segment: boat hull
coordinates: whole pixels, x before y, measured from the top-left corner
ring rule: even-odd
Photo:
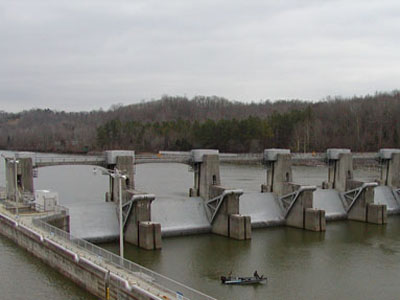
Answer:
[[[224,284],[231,285],[246,285],[253,284],[266,283],[267,279],[267,278],[260,277],[262,278],[250,277],[226,277],[222,276],[221,278],[221,282]]]

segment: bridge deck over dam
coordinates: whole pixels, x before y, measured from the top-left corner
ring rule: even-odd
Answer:
[[[34,167],[38,168],[50,166],[73,165],[89,165],[106,167],[107,163],[107,159],[105,155],[67,155],[60,154],[54,155],[48,154],[44,155],[36,153],[29,153],[30,157],[32,157]],[[157,154],[136,154],[134,162],[135,164],[156,163],[174,163],[191,164],[191,159],[190,152],[185,152],[161,151]],[[261,153],[240,154],[232,153],[221,153],[219,156],[221,162],[232,163],[240,163],[261,164],[263,160],[263,154]],[[326,153],[292,153],[292,161],[300,163],[305,161],[326,162]],[[378,154],[372,152],[370,153],[353,153],[353,159],[356,161],[371,160],[378,160]]]

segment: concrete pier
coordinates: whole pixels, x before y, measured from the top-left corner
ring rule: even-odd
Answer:
[[[145,194],[131,191],[128,192],[133,193],[129,202],[125,202],[125,218],[123,219],[125,230],[124,236],[126,241],[145,249],[152,250],[161,249],[162,245],[161,238],[161,225],[151,221],[151,203],[155,200],[155,196],[151,194]]]
[[[353,220],[365,222],[368,222],[368,216],[369,206],[374,203],[374,188],[378,185],[372,185],[368,186],[365,186],[365,188],[359,191],[357,197],[358,198],[354,197],[352,206],[348,208],[347,212],[348,218],[349,220]],[[377,222],[372,222],[375,223]]]
[[[380,149],[379,154],[380,163],[381,167],[381,184],[393,188],[400,188],[400,149]]]
[[[301,187],[294,193],[298,193],[297,198],[296,195],[292,201],[291,206],[287,208],[286,219],[286,225],[289,226],[303,229],[313,231],[325,231],[326,229],[325,211],[319,209],[313,208],[313,194],[316,188],[314,187]]]
[[[367,222],[369,223],[378,224],[386,224],[387,222],[387,206],[385,205],[370,203],[368,206],[367,218]]]
[[[143,193],[134,190],[135,185],[134,180],[134,165],[135,155],[134,151],[113,151],[106,151],[106,159],[107,169],[115,173],[116,170],[125,177],[121,180],[115,176],[109,175],[110,185],[110,191],[105,200],[115,202],[119,208],[119,202],[122,201],[124,212],[123,220],[118,221],[123,222],[123,226],[125,231],[124,240],[139,247],[149,250],[161,249],[161,225],[151,221],[151,203],[155,200],[155,195]],[[122,199],[119,199],[119,189],[121,189]],[[121,187],[119,185],[121,182]]]
[[[120,173],[124,175],[126,179],[122,181],[122,191],[123,203],[128,198],[127,191],[129,189],[134,189],[134,171],[135,151],[130,151],[114,150],[105,152],[106,161],[106,168],[112,172],[118,169]],[[106,201],[112,201],[118,203],[119,201],[119,179],[109,176],[110,184],[110,188],[109,192],[106,197]]]
[[[344,192],[348,189],[347,184],[348,180],[353,180],[353,162],[351,153],[350,149],[328,149],[327,152],[328,174],[328,182],[323,182],[323,188],[330,189],[335,189],[340,192]]]
[[[329,168],[328,182],[323,182],[323,187],[327,189],[334,189],[339,191],[349,220],[353,220],[377,224],[385,224],[387,217],[387,209],[385,204],[374,204],[374,190],[378,183],[365,183],[355,180],[353,174],[353,168],[352,155],[350,149],[327,149],[327,157]]]
[[[139,223],[138,238],[138,243],[137,245],[142,248],[149,250],[161,249],[161,226],[159,223],[147,221],[143,221]]]
[[[249,216],[242,216],[239,212],[239,198],[243,192],[239,190],[229,189],[221,186],[219,166],[219,159],[218,150],[202,149],[192,150],[191,160],[192,166],[195,173],[194,178],[194,186],[190,191],[190,196],[199,196],[204,200],[207,214],[212,227],[211,232],[236,239],[242,240],[251,239],[251,221]]]
[[[14,158],[5,158],[6,170],[6,188],[7,198],[11,200],[22,202],[25,197],[33,197],[34,192],[33,175],[33,160],[28,153],[20,152],[16,154]],[[15,199],[17,195],[18,199]]]
[[[280,196],[290,193],[292,190],[291,183],[293,182],[292,175],[292,170],[291,157],[290,150],[286,149],[265,149],[264,152],[264,163],[267,169],[266,176],[266,184],[261,186],[262,192],[272,192]]]
[[[263,193],[275,193],[279,198],[279,202],[281,207],[284,212],[285,220],[285,225],[307,230],[316,231],[325,231],[326,228],[325,211],[313,208],[313,193],[317,188],[313,186],[302,186],[292,183],[292,170],[290,149],[264,149],[264,163],[267,168],[266,184],[260,186]]]

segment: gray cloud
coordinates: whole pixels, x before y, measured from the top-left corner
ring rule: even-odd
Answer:
[[[244,1],[227,0],[201,1],[155,1],[56,1],[0,0],[0,110],[15,111],[37,107],[64,110],[88,110],[108,107],[114,103],[130,103],[159,97],[164,94],[175,95],[217,95],[241,101],[254,101],[265,99],[297,98],[318,100],[328,95],[350,96],[397,89],[400,76],[399,24],[400,4],[396,1]]]

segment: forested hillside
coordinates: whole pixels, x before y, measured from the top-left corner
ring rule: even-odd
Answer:
[[[224,152],[260,152],[263,148],[278,147],[288,148],[296,152],[324,151],[330,147],[343,147],[350,148],[354,151],[374,151],[384,147],[400,147],[400,92],[396,91],[391,93],[382,93],[371,96],[355,97],[348,99],[335,98],[313,103],[299,100],[250,103],[233,102],[217,97],[196,97],[190,100],[186,98],[166,96],[159,100],[124,106],[114,105],[107,111],[75,112],[63,112],[37,109],[15,113],[0,112],[0,149],[39,151],[72,152],[99,151],[105,149],[133,149],[140,152],[152,152],[160,150],[189,150],[193,148],[217,148]]]

